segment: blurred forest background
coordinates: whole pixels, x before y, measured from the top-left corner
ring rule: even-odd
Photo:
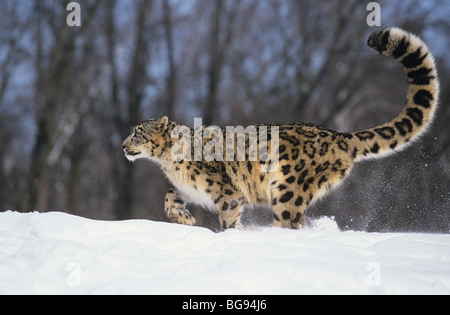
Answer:
[[[94,219],[119,220],[134,218],[167,221],[163,212],[164,197],[169,184],[158,168],[147,161],[127,162],[120,147],[132,125],[152,117],[167,115],[173,120],[193,127],[193,117],[202,117],[205,125],[247,125],[256,123],[290,121],[311,122],[340,131],[353,131],[368,128],[392,119],[399,113],[405,101],[406,77],[400,65],[386,57],[374,55],[366,46],[367,36],[376,29],[366,24],[368,0],[106,0],[80,0],[82,27],[70,27],[66,24],[68,0],[1,0],[0,6],[0,210],[33,211],[62,211]],[[405,231],[450,232],[450,56],[450,0],[406,0],[402,1],[380,1],[382,27],[399,26],[424,37],[436,58],[441,82],[441,99],[436,121],[426,136],[405,151],[385,159],[358,164],[350,177],[340,188],[316,204],[308,213],[309,217],[334,216],[341,229],[373,231]],[[194,213],[200,226],[217,229],[216,215],[195,207]],[[268,211],[249,209],[245,219],[249,222],[264,222]]]

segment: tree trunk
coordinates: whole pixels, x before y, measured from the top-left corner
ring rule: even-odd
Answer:
[[[149,61],[149,49],[148,38],[149,30],[147,23],[148,16],[152,9],[153,1],[149,1],[143,0],[136,7],[136,11],[137,17],[135,27],[135,38],[132,58],[130,62],[126,87],[127,120],[122,120],[123,114],[119,105],[118,94],[118,88],[116,76],[116,66],[114,61],[114,57],[110,52],[109,61],[112,66],[114,76],[111,80],[111,87],[113,103],[115,103],[115,120],[114,133],[118,132],[123,135],[128,131],[131,126],[136,124],[141,121],[140,109],[143,96],[143,92],[147,79],[146,67]],[[114,190],[116,191],[113,203],[115,218],[121,220],[132,218],[134,183],[134,166],[126,163],[120,144],[111,141],[111,152],[114,152],[111,166],[112,168]],[[108,35],[109,50],[114,52],[114,29],[112,25],[108,29]]]
[[[163,24],[165,32],[165,38],[167,53],[168,73],[166,81],[165,101],[165,105],[164,112],[168,117],[173,119],[175,101],[176,97],[176,73],[174,57],[173,29],[172,22],[171,11],[171,7],[169,1],[163,1]]]
[[[63,99],[69,97],[67,93],[71,91],[70,69],[73,59],[75,48],[75,34],[64,28],[58,28],[56,25],[52,30],[55,37],[54,45],[49,51],[50,56],[44,56],[42,46],[48,43],[43,43],[43,33],[41,29],[46,12],[42,10],[40,2],[35,1],[37,23],[35,68],[37,77],[35,91],[37,132],[34,147],[32,151],[27,187],[23,204],[23,210],[47,210],[49,201],[51,170],[48,162],[48,158],[53,146],[56,135],[60,109],[64,104]],[[48,66],[44,66],[44,60],[48,58],[51,62]]]
[[[221,20],[223,9],[223,0],[215,0],[215,7],[211,22],[212,27],[210,36],[209,59],[209,63],[207,75],[208,79],[208,93],[206,99],[206,106],[204,110],[203,121],[204,125],[211,125],[215,116],[217,108],[217,97],[223,58],[223,54],[220,43],[220,38],[222,30],[221,24]]]

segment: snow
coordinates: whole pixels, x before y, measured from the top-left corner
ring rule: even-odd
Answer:
[[[135,220],[116,222],[91,220],[59,212],[41,213],[20,213],[9,211],[0,213],[0,294],[286,294],[450,294],[450,235],[442,234],[341,232],[333,219],[326,217],[313,221],[308,228],[301,230],[287,230],[266,227],[216,233],[204,228],[141,220]]]

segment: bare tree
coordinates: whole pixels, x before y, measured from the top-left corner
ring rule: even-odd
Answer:
[[[120,148],[123,136],[129,131],[130,126],[137,124],[141,119],[141,109],[145,87],[148,82],[147,66],[150,61],[149,55],[151,30],[149,21],[152,14],[153,1],[141,0],[134,7],[135,24],[133,26],[133,40],[131,44],[131,50],[123,92],[125,99],[118,98],[120,93],[118,71],[119,66],[114,55],[117,47],[117,25],[112,23],[115,19],[114,12],[116,2],[108,3],[105,27],[108,47],[108,63],[111,70],[110,81],[110,98],[113,111],[109,132],[115,136],[110,138],[108,151],[113,152],[111,164],[112,181],[115,193],[113,201],[114,215],[117,219],[125,219],[131,216],[133,206],[134,168],[126,163]]]
[[[174,53],[175,53],[174,48],[173,24],[172,17],[172,11],[171,4],[167,1],[162,1],[163,5],[163,24],[165,39],[166,48],[168,72],[166,79],[166,83],[164,105],[164,110],[167,116],[173,117],[176,98],[176,82],[177,76]]]
[[[237,8],[241,2],[237,1],[232,2],[233,8],[227,8],[227,2],[223,0],[214,0],[213,9],[210,20],[211,29],[210,27],[208,53],[209,51],[209,60],[207,72],[207,80],[208,84],[207,89],[206,104],[204,111],[203,119],[205,124],[209,125],[215,120],[219,113],[217,109],[219,105],[218,95],[223,66],[224,66],[226,53],[232,40],[232,28],[237,11]]]
[[[35,103],[36,107],[35,116],[37,131],[34,146],[32,152],[26,191],[23,205],[23,209],[48,209],[51,187],[52,167],[59,157],[63,149],[73,134],[73,131],[80,120],[82,102],[71,102],[73,95],[73,81],[76,61],[77,39],[87,27],[79,29],[71,29],[65,25],[65,6],[62,2],[56,4],[51,1],[34,1],[34,10],[35,36],[36,40],[34,61],[36,77],[35,94]],[[85,5],[85,26],[97,6],[96,1]],[[49,33],[52,38],[47,38]]]
[[[37,77],[35,90],[37,135],[32,154],[26,196],[23,209],[48,209],[48,202],[50,186],[50,166],[48,162],[49,155],[53,147],[55,134],[62,104],[65,93],[69,92],[70,70],[75,48],[75,34],[53,21],[55,14],[48,3],[37,0],[34,4],[36,31],[36,48],[35,69]],[[49,30],[55,38],[54,44],[48,51],[44,51],[44,46],[48,45],[44,38],[43,34],[45,26],[49,26]],[[47,53],[51,63],[47,66],[45,62]]]
[[[28,23],[28,16],[23,17],[18,7],[10,0],[0,2],[0,10],[2,13],[2,18],[0,21],[0,26],[2,30],[0,34],[0,45],[2,48],[2,53],[0,56],[0,73],[2,74],[0,78],[0,108],[11,78],[12,71],[27,55],[27,51],[20,41],[21,39],[20,34],[24,32],[26,28],[26,24]]]

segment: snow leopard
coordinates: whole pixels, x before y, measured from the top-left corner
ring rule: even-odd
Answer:
[[[387,28],[373,32],[368,39],[367,45],[374,51],[397,60],[403,67],[406,73],[408,88],[406,96],[406,104],[400,114],[392,120],[378,126],[355,132],[339,132],[311,124],[299,123],[281,123],[256,125],[256,127],[267,126],[277,126],[278,143],[274,147],[269,140],[275,135],[269,130],[264,143],[258,143],[269,151],[277,153],[276,169],[267,171],[267,166],[275,161],[259,157],[255,160],[219,160],[195,159],[193,154],[184,159],[174,160],[172,150],[179,139],[173,137],[173,131],[182,125],[169,120],[167,116],[152,118],[133,127],[131,133],[121,145],[128,160],[147,159],[158,164],[173,186],[166,193],[164,211],[171,222],[189,225],[193,225],[197,222],[186,207],[186,203],[195,203],[217,212],[221,229],[242,228],[241,215],[245,206],[262,204],[271,206],[273,213],[273,225],[283,228],[298,229],[305,225],[305,212],[311,204],[337,187],[349,174],[355,163],[368,159],[384,157],[396,153],[410,145],[429,129],[438,104],[439,84],[434,58],[424,42],[416,36],[398,28]],[[192,137],[192,145],[194,145],[195,130],[186,126],[189,131],[184,137]],[[244,155],[247,159],[251,153],[247,147]],[[207,138],[201,145],[205,146],[208,142]]]

